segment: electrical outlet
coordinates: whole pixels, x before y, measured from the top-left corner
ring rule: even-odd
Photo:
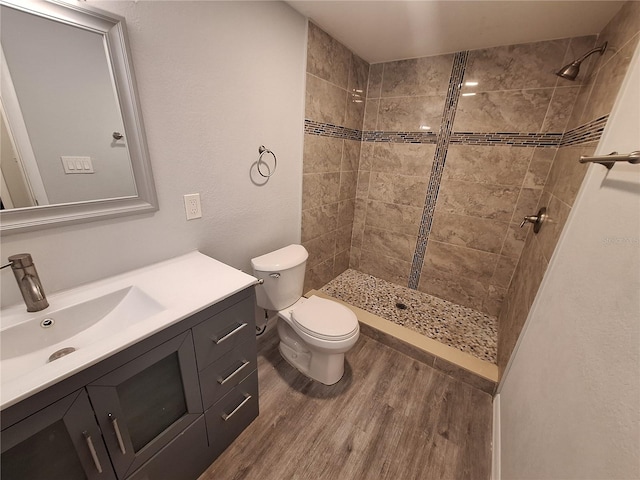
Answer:
[[[186,219],[188,220],[200,218],[202,217],[202,214],[200,200],[200,196],[199,192],[194,194],[188,194],[184,195],[184,202],[186,215]]]

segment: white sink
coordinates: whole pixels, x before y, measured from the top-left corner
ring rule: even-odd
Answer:
[[[7,379],[26,373],[39,365],[49,362],[51,356],[63,349],[71,355],[77,351],[161,312],[164,308],[160,303],[135,286],[131,286],[58,310],[35,314],[24,313],[25,320],[0,331],[0,358],[2,362],[2,379]]]
[[[65,291],[47,295],[50,306],[41,312],[27,313],[24,303],[4,308],[0,313],[0,409],[4,409],[23,399],[81,371],[117,353],[213,304],[257,283],[257,279],[198,252],[192,252],[185,255]],[[62,350],[65,354],[51,360],[51,356]]]

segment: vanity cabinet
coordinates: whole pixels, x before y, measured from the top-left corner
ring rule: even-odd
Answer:
[[[258,416],[258,389],[253,289],[249,288],[184,320],[72,377],[3,411],[1,474],[2,480],[56,479],[155,480],[194,479]]]

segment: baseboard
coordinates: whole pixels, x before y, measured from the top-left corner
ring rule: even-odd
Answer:
[[[501,480],[501,441],[500,418],[500,394],[496,394],[493,399],[493,417],[492,440],[492,471],[491,480]]]

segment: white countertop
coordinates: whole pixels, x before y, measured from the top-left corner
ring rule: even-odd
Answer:
[[[10,406],[168,327],[256,283],[258,279],[196,251],[185,255],[55,294],[47,296],[50,306],[41,312],[27,313],[24,304],[2,309],[0,336],[5,329],[46,313],[55,311],[132,286],[141,290],[160,304],[163,309],[141,321],[109,333],[85,348],[80,348],[74,352],[50,363],[37,362],[36,368],[25,372],[25,362],[19,357],[0,361],[0,410]]]

